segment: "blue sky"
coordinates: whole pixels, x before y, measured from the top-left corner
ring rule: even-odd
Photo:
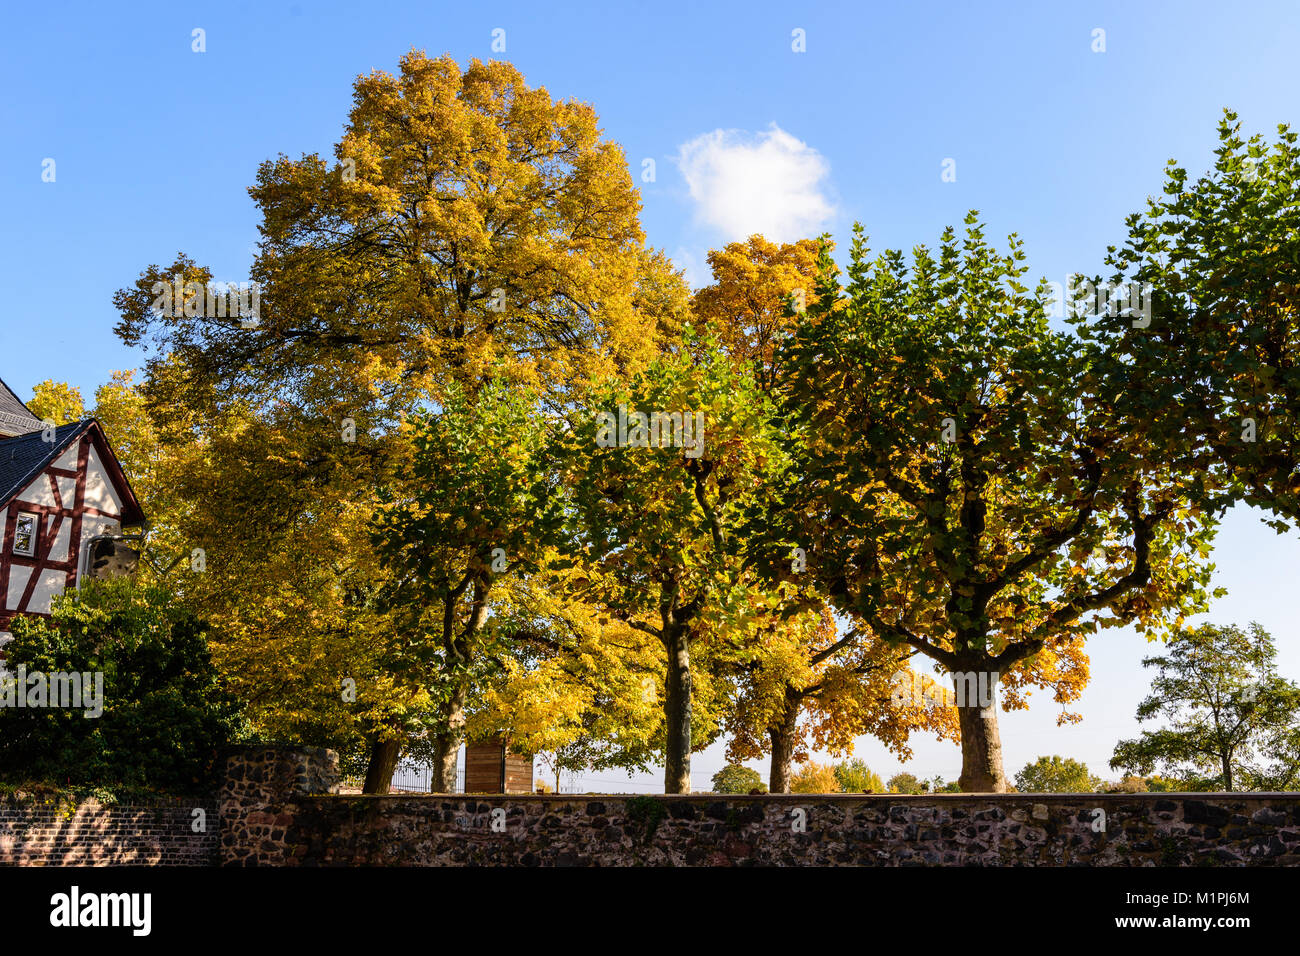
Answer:
[[[1194,172],[1209,164],[1221,109],[1235,108],[1250,133],[1300,121],[1300,5],[1290,2],[910,4],[644,3],[536,4],[298,2],[90,4],[26,4],[9,9],[0,39],[3,210],[0,257],[7,303],[0,325],[0,374],[23,398],[46,377],[78,384],[87,398],[113,369],[136,367],[141,357],[116,341],[111,296],[150,263],[166,263],[181,249],[227,280],[245,280],[258,230],[248,189],[259,162],[278,154],[331,153],[345,120],[356,74],[394,69],[406,49],[513,61],[534,85],[594,104],[607,135],[623,145],[642,192],[646,233],[700,283],[707,250],[760,229],[781,240],[828,230],[843,243],[854,220],[862,221],[876,249],[935,242],[942,228],[978,208],[995,237],[1015,231],[1024,239],[1032,273],[1061,283],[1071,271],[1099,271],[1106,246],[1123,239],[1123,218],[1161,187],[1163,163],[1173,156]],[[1009,772],[1040,753],[1069,753],[1102,771],[1116,739],[1137,729],[1131,715],[1149,680],[1137,663],[1150,649],[1135,636],[1108,632],[1090,645],[1094,676],[1077,727],[1056,728],[1050,701],[1001,720]],[[1230,594],[1210,616],[1220,622],[1258,620],[1279,640],[1283,673],[1300,680],[1300,637],[1290,593],[1300,561],[1300,535],[1276,536],[1248,512],[1230,516],[1214,556]],[[955,777],[961,760],[950,745],[920,744],[909,771]],[[723,761],[719,745],[694,760],[696,787],[704,788]],[[899,765],[866,739],[859,752],[886,775]],[[206,53],[191,51],[193,29],[205,30]],[[655,162],[654,182],[640,181],[646,158]],[[505,30],[505,53],[491,50],[497,28]],[[41,181],[44,160],[54,159],[54,182]],[[591,778],[591,789],[611,787],[606,771]],[[806,52],[792,50],[795,30],[803,30]],[[956,181],[940,177],[948,159],[955,161]],[[642,777],[633,789],[654,790],[656,780]],[[1094,52],[1097,29],[1104,30],[1105,52]]]

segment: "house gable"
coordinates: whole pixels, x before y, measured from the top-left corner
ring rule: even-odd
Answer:
[[[143,524],[144,516],[98,422],[89,420],[0,440],[0,630],[18,614],[48,614],[52,599],[67,589],[76,587],[85,568],[86,547],[96,535],[120,533],[123,527]]]

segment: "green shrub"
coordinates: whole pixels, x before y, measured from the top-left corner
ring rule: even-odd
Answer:
[[[20,617],[10,625],[14,639],[6,649],[10,673],[102,675],[102,714],[92,718],[93,709],[58,707],[0,707],[0,777],[11,780],[39,780],[66,787],[138,787],[182,793],[204,792],[215,786],[219,753],[242,729],[238,705],[224,692],[207,650],[207,626],[176,606],[169,591],[159,586],[138,586],[126,578],[88,584],[55,600],[50,619]],[[87,681],[87,695],[93,698],[94,677]]]
[[[853,758],[836,765],[834,769],[834,775],[839,784],[840,791],[848,793],[860,793],[866,791],[877,793],[885,792],[885,788],[879,776],[869,769],[864,760],[860,758]]]
[[[1100,779],[1091,774],[1086,765],[1073,759],[1054,755],[1049,757],[1040,757],[1037,761],[1027,764],[1015,777],[1016,790],[1020,792],[1037,793],[1059,792],[1064,793],[1096,792],[1104,786]]]

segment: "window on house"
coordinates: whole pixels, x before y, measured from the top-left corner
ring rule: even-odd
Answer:
[[[39,529],[39,519],[38,515],[23,512],[19,512],[16,519],[13,549],[14,554],[31,557],[35,555],[37,537]]]

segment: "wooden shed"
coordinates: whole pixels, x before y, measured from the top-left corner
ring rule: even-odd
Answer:
[[[533,757],[511,753],[507,741],[500,736],[466,745],[464,793],[531,793],[533,789]]]

